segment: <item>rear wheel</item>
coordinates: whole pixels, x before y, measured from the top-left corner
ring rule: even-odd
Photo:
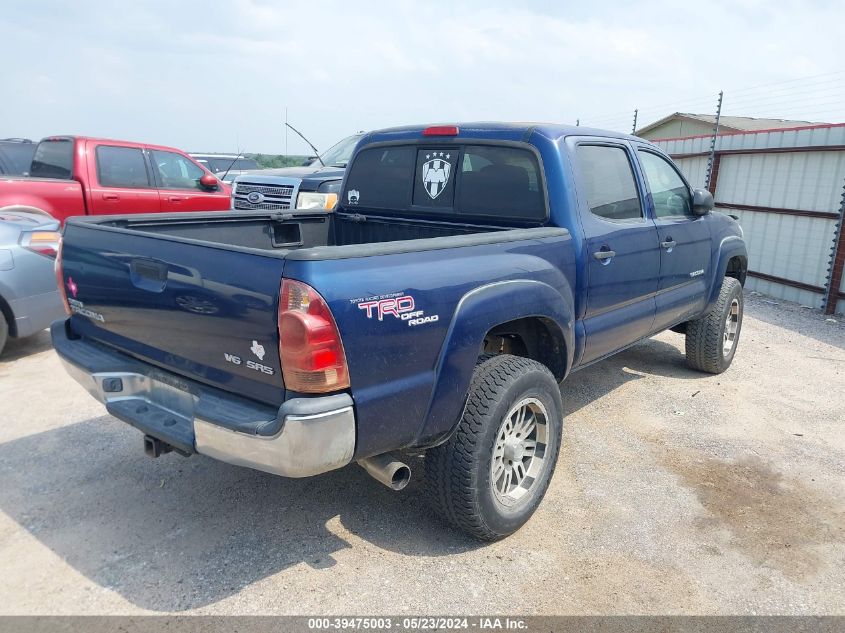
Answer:
[[[3,350],[8,339],[8,324],[6,320],[4,315],[0,311],[0,354],[2,354]]]
[[[548,368],[533,360],[507,355],[480,358],[473,375],[466,409],[457,429],[447,443],[426,452],[426,485],[433,507],[449,523],[479,539],[495,540],[513,533],[529,519],[541,502],[551,480],[561,440],[562,408],[558,384]]]
[[[742,287],[739,281],[727,276],[723,280],[719,296],[715,304],[708,313],[699,319],[688,322],[686,333],[686,359],[689,366],[695,369],[715,374],[723,373],[730,365],[736,353],[743,317],[743,302]]]

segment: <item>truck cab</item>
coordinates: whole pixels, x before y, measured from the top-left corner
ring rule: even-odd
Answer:
[[[283,210],[296,208],[330,210],[337,202],[337,195],[347,167],[356,146],[364,134],[358,133],[345,138],[318,157],[311,157],[305,166],[291,167],[243,172],[234,179],[232,195],[232,210]]]
[[[41,140],[35,149],[27,176],[0,177],[0,210],[16,210],[48,214],[61,221],[76,215],[101,215],[105,214],[227,210],[230,205],[230,188],[182,151],[169,147],[115,140],[75,136],[52,136]]]

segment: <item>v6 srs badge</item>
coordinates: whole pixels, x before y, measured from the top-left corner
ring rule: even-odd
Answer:
[[[245,367],[252,370],[260,372],[267,375],[275,375],[275,370],[274,368],[252,360],[250,359],[243,359],[242,357],[228,353],[224,353],[224,358],[226,362],[236,365]],[[262,356],[263,354],[263,347],[262,349]]]

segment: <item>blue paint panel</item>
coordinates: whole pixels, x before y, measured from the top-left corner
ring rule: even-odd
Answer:
[[[457,420],[484,335],[494,325],[534,313],[557,319],[568,333],[573,321],[569,287],[574,274],[574,258],[568,236],[517,242],[343,260],[311,261],[289,261],[284,275],[316,287],[329,304],[341,334],[349,366],[351,389],[358,421],[358,444],[355,455],[360,457],[400,447],[451,428]],[[462,307],[457,324],[452,323],[460,300],[483,285],[511,280],[528,280],[549,290],[524,302],[518,293],[501,291],[481,310]],[[375,307],[370,317],[361,306],[376,297],[413,297],[414,311],[424,312],[419,318],[437,316],[437,320],[414,325],[390,313],[379,318]],[[448,384],[447,393],[434,396],[434,390]],[[444,345],[452,345],[451,351],[443,356]]]
[[[73,278],[82,307],[104,317],[102,321],[75,313],[71,325],[78,333],[114,346],[139,358],[176,371],[191,378],[271,404],[282,404],[285,394],[279,363],[276,319],[279,287],[285,260],[160,239],[152,235],[105,231],[69,224],[65,233],[63,259],[65,280]],[[226,361],[225,354],[257,360],[250,351],[253,339],[262,344],[267,352],[262,363],[275,369],[272,376]],[[139,262],[148,269],[165,269],[165,282],[132,283],[139,267],[132,262]]]

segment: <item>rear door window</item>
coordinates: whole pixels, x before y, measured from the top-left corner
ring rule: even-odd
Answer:
[[[100,145],[96,149],[96,163],[99,183],[103,186],[110,187],[133,188],[148,188],[150,184],[143,152],[140,148],[121,147]]]
[[[630,161],[626,150],[620,147],[597,145],[579,145],[576,151],[590,212],[607,220],[616,221],[638,220],[642,218],[642,210]]]
[[[446,146],[405,146],[373,147],[362,150],[353,161],[342,198],[342,204],[347,208],[385,209],[417,215],[460,216],[521,220],[537,222],[546,219],[546,202],[539,162],[535,155],[527,149],[494,145],[450,145]]]

